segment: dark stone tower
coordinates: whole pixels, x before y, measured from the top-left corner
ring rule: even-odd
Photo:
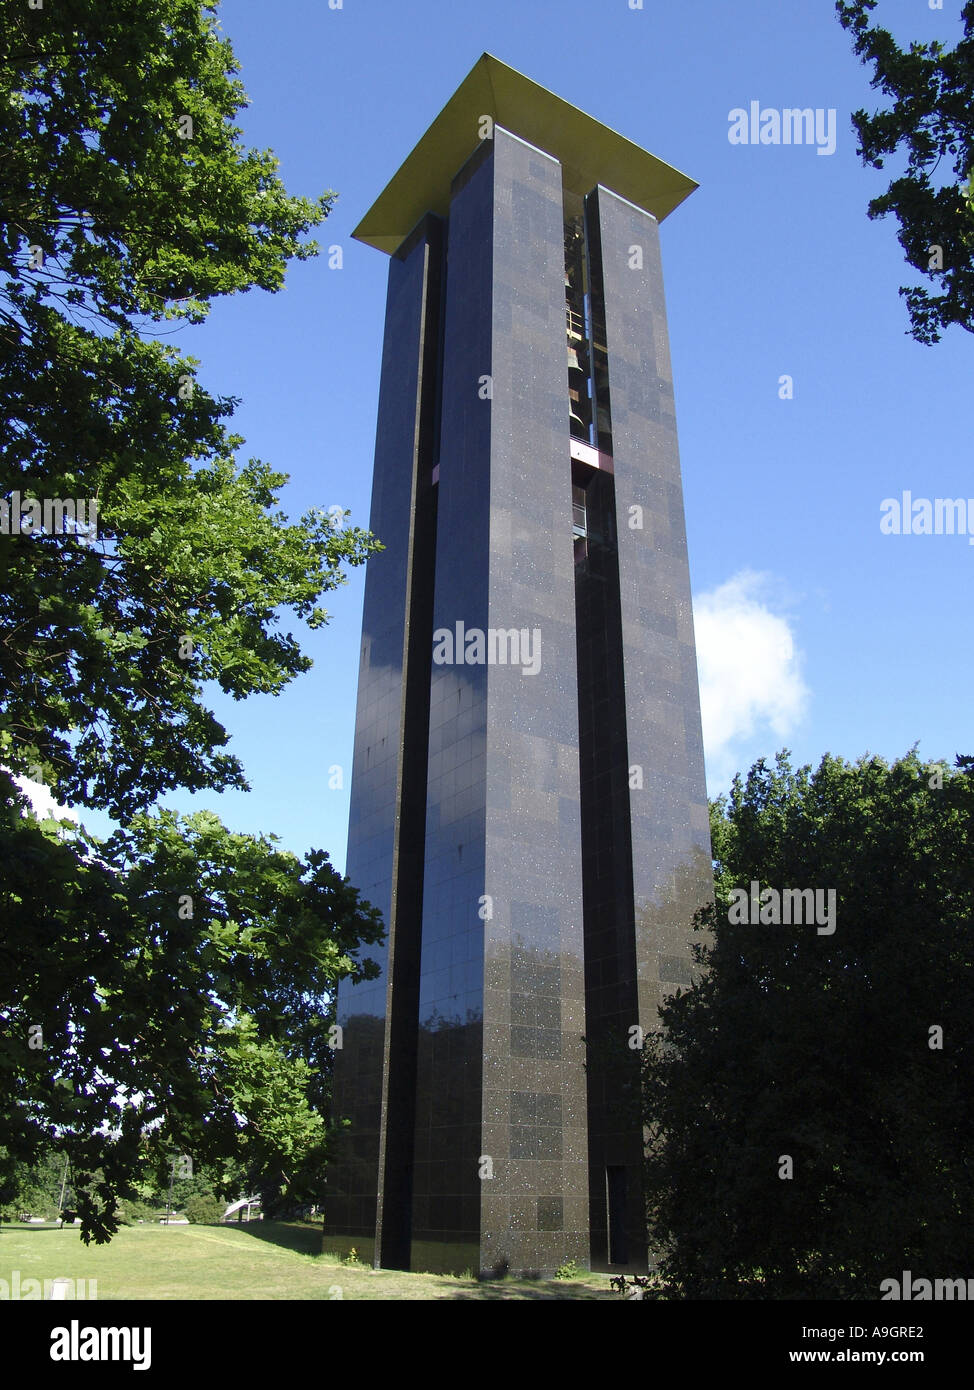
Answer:
[[[370,526],[387,548],[368,562],[346,872],[363,895],[382,910],[389,932],[381,980],[339,990],[342,1049],[336,1053],[335,1112],[353,1122],[329,1186],[325,1230],[365,1249],[373,1236],[376,1264],[413,1268],[551,1270],[570,1257],[597,1268],[646,1266],[641,1117],[630,1099],[640,1033],[654,1029],[663,994],[690,979],[690,919],[711,893],[710,851],[684,520],[657,223],[696,187],[689,179],[486,54],[482,57],[354,233],[391,255]]]

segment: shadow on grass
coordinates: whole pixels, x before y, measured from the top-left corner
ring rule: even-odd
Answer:
[[[575,1285],[568,1281],[559,1287],[547,1283],[534,1287],[527,1284],[484,1281],[478,1285],[456,1291],[448,1296],[452,1300],[477,1301],[574,1301],[578,1300],[605,1301],[610,1295],[583,1285]]]
[[[445,1296],[448,1300],[473,1301],[604,1301],[613,1299],[612,1291],[573,1281],[555,1282],[545,1281],[536,1283],[519,1280],[486,1280],[482,1282],[465,1283]],[[320,1223],[259,1221],[247,1223],[218,1223],[230,1229],[238,1229],[254,1239],[300,1254],[319,1256],[322,1252],[322,1233]],[[371,1272],[366,1262],[355,1270],[360,1273]],[[430,1272],[421,1270],[417,1277]]]
[[[317,1256],[321,1254],[322,1231],[320,1223],[262,1221],[240,1223],[232,1222],[217,1223],[221,1229],[237,1230],[257,1240],[297,1253]]]
[[[66,1226],[62,1228],[55,1225],[46,1225],[11,1223],[4,1223],[0,1229],[0,1239],[9,1234],[20,1236],[26,1234],[38,1234],[51,1233],[58,1234],[72,1231],[76,1234],[80,1232],[80,1227],[74,1226]]]

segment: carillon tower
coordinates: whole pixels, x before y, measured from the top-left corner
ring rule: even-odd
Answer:
[[[695,189],[693,181],[489,55],[484,54],[363,219],[354,236],[390,256],[370,527],[386,546],[367,566],[347,874],[388,925],[380,980],[340,988],[334,1112],[352,1122],[330,1181],[325,1228],[392,1268],[550,1271],[569,1258],[596,1268],[646,1268],[641,1122],[634,1090],[640,1033],[654,1029],[663,995],[690,980],[691,916],[709,898],[712,879],[685,528],[657,225]]]

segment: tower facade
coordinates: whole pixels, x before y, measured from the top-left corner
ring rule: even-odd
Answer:
[[[354,233],[390,256],[371,521],[386,549],[368,562],[346,873],[387,922],[379,979],[339,990],[334,1110],[351,1122],[329,1184],[325,1229],[395,1268],[550,1271],[569,1258],[596,1268],[644,1268],[647,1259],[637,1087],[639,1032],[654,1030],[662,996],[690,979],[691,916],[711,895],[711,864],[684,520],[657,223],[696,187],[689,179],[486,54],[482,57]]]

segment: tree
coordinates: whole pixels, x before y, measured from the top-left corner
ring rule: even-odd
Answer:
[[[214,297],[252,288],[280,289],[287,261],[317,254],[301,237],[327,214],[334,197],[290,198],[277,177],[274,156],[242,148],[232,117],[246,101],[229,44],[217,34],[213,0],[64,0],[43,10],[5,5],[0,18],[0,348],[0,531],[0,682],[0,756],[19,772],[41,769],[62,803],[104,807],[121,819],[170,788],[246,787],[239,761],[221,750],[228,736],[201,699],[207,680],[236,698],[279,690],[310,663],[293,636],[273,631],[281,607],[317,626],[327,618],[317,599],[343,581],[342,564],[361,564],[377,547],[365,532],[338,528],[322,508],[290,526],[274,506],[286,477],[255,459],[238,468],[232,455],[244,441],[224,426],[237,401],[212,398],[197,379],[196,362],[165,341],[139,334],[171,321],[200,322]],[[86,522],[80,528],[52,504],[81,499]],[[85,528],[96,504],[96,536]]]
[[[199,1194],[193,1194],[186,1200],[185,1207],[187,1218],[191,1224],[218,1224],[222,1217],[226,1205],[213,1195]]]
[[[0,947],[0,1018],[0,1132],[14,1160],[28,1164],[52,1147],[67,1154],[84,1239],[106,1240],[115,1232],[118,1200],[134,1196],[147,1164],[165,1182],[174,1153],[219,1173],[230,1167],[221,1195],[232,1195],[233,1165],[242,1161],[255,1173],[272,1172],[281,1188],[325,1162],[330,1134],[308,1098],[309,1065],[290,1048],[289,991],[298,990],[326,1017],[339,978],[374,978],[375,963],[352,955],[382,937],[381,919],[317,850],[301,861],[262,838],[232,834],[208,811],[183,819],[169,811],[140,816],[102,844],[81,832],[76,843],[62,841],[57,824],[24,818],[11,799],[0,811],[7,819],[0,839],[11,851],[0,893],[0,916],[7,926]]]
[[[236,698],[279,691],[310,664],[294,634],[277,630],[284,611],[316,628],[328,618],[318,600],[380,547],[371,536],[318,507],[291,524],[277,506],[286,475],[255,459],[236,462],[242,439],[226,427],[237,400],[211,396],[197,376],[198,363],[167,341],[171,327],[201,322],[217,295],[281,287],[288,262],[318,253],[306,234],[328,214],[335,195],[291,197],[277,177],[274,155],[244,148],[232,119],[247,101],[210,0],[58,0],[57,5],[0,8],[0,767],[0,1140],[21,1164],[58,1145],[68,1154],[84,1239],[106,1240],[115,1229],[119,1198],[132,1195],[147,1158],[165,1171],[173,1149],[220,1163],[241,1148],[285,1175],[319,1159],[324,1126],[307,1097],[318,1081],[290,1030],[326,1016],[337,979],[370,971],[352,952],[379,938],[379,920],[316,850],[299,860],[260,838],[234,836],[214,818],[146,814],[166,790],[246,788],[244,773],[203,694],[207,681]],[[4,768],[46,781],[59,803],[102,808],[127,825],[104,844],[30,817]]]
[[[924,344],[937,344],[944,329],[955,323],[974,333],[974,215],[970,181],[974,168],[974,0],[963,6],[964,38],[951,50],[938,41],[911,44],[908,51],[901,50],[887,30],[870,24],[869,15],[877,0],[837,0],[836,8],[842,26],[854,34],[854,52],[874,69],[871,84],[893,100],[893,105],[870,116],[862,108],[853,115],[862,163],[880,169],[901,147],[908,152],[906,173],[892,180],[886,192],[869,202],[868,216],[875,219],[894,212],[900,225],[899,240],[910,265],[923,272],[939,293],[920,286],[899,288],[909,310],[912,337]]]
[[[72,1190],[66,1181],[67,1173],[64,1155],[51,1151],[41,1154],[33,1164],[17,1162],[6,1149],[0,1147],[0,1221],[8,1222],[16,1220],[22,1212],[49,1220],[57,1219],[61,1209],[62,1196],[66,1205],[73,1200]]]
[[[914,752],[891,765],[867,756],[852,764],[827,755],[814,773],[779,754],[774,771],[761,761],[711,808],[716,904],[699,919],[715,936],[698,954],[705,975],[696,986],[666,1001],[662,1033],[646,1047],[646,1118],[652,1137],[646,1164],[651,1218],[669,1293],[707,1298],[879,1298],[881,1282],[907,1269],[926,1277],[962,1275],[974,1256],[974,1174],[970,1161],[974,1108],[969,1081],[974,1054],[974,759],[958,758],[956,769],[920,761]],[[739,887],[750,897],[753,882],[766,918],[774,916],[772,888],[835,890],[834,932],[816,909],[815,924],[779,925],[740,921]]]

